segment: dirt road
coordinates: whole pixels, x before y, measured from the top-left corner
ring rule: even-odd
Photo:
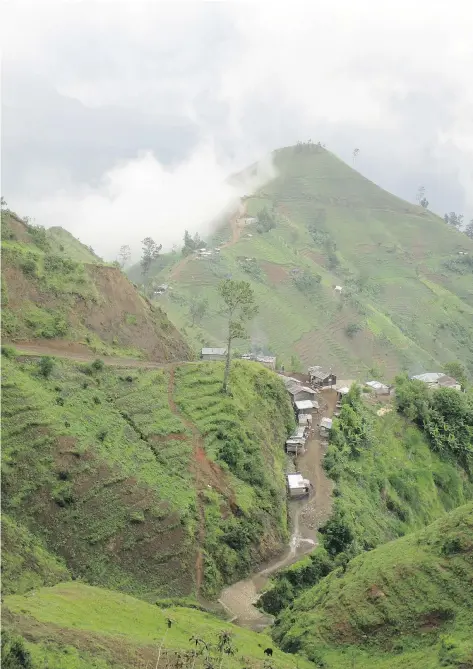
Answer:
[[[305,454],[299,457],[296,464],[297,470],[314,484],[313,492],[309,499],[289,501],[288,507],[292,531],[290,541],[286,551],[282,557],[269,563],[249,578],[238,582],[224,589],[219,600],[232,617],[232,622],[257,631],[266,628],[272,621],[272,617],[258,610],[254,605],[271,574],[288,566],[316,547],[318,543],[317,530],[329,517],[331,512],[333,483],[325,474],[322,463],[326,445],[319,436],[317,424],[321,416],[332,416],[335,408],[336,400],[336,391],[327,390],[320,393],[320,414],[314,414],[314,433],[308,442]]]

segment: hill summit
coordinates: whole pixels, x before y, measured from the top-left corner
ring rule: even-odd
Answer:
[[[221,345],[224,335],[224,323],[219,314],[215,286],[224,277],[249,280],[261,309],[253,328],[251,348],[277,355],[280,362],[295,361],[332,367],[345,375],[375,375],[389,379],[401,370],[416,373],[440,370],[445,362],[459,359],[473,371],[473,242],[430,211],[394,196],[374,184],[319,145],[309,144],[279,149],[273,155],[277,175],[272,181],[243,199],[243,209],[227,219],[208,244],[208,253],[194,253],[176,262],[170,256],[155,264],[155,280],[171,284],[173,290],[159,297],[174,323],[185,328],[196,345]],[[194,326],[189,315],[194,301],[207,298],[208,309]],[[140,272],[134,267],[131,275],[138,281]]]

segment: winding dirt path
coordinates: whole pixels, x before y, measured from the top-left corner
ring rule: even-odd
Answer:
[[[247,579],[238,582],[224,589],[219,600],[232,617],[232,622],[259,632],[273,622],[273,617],[262,612],[255,607],[256,601],[271,575],[295,562],[318,545],[317,531],[331,515],[333,482],[325,475],[322,465],[326,444],[319,436],[317,424],[322,416],[332,416],[335,408],[336,400],[336,392],[332,390],[322,391],[319,402],[321,406],[319,415],[314,414],[314,432],[308,442],[305,454],[297,459],[297,470],[313,483],[313,492],[309,499],[289,501],[288,508],[292,530],[290,542],[283,556],[271,562]]]

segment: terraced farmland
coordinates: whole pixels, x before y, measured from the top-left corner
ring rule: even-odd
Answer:
[[[216,289],[219,281],[226,276],[251,281],[259,306],[259,314],[250,328],[251,343],[267,352],[275,353],[281,363],[290,364],[291,357],[298,356],[304,365],[315,363],[332,367],[342,376],[371,374],[374,368],[388,380],[402,369],[413,373],[441,368],[446,361],[461,360],[473,374],[473,276],[468,256],[473,256],[473,242],[460,232],[451,228],[434,214],[382,190],[322,148],[291,147],[274,152],[274,160],[279,176],[245,201],[247,213],[254,216],[265,207],[273,217],[277,227],[260,234],[252,223],[236,242],[225,247],[217,260],[191,260],[183,268],[169,295],[160,298],[172,319],[186,331],[196,349],[205,344],[219,344],[224,341],[225,325],[219,315],[219,304]],[[189,327],[188,307],[191,296],[206,296],[209,301],[209,311],[198,326]],[[240,258],[250,258],[257,269],[253,273]],[[335,284],[344,287],[341,296],[334,291]],[[297,281],[297,276],[306,276],[306,284]],[[240,342],[239,349],[248,348],[248,342]]]

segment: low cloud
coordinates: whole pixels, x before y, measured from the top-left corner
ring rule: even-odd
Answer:
[[[185,161],[174,167],[163,166],[151,152],[144,152],[134,159],[118,165],[105,173],[96,188],[88,185],[72,186],[31,202],[22,202],[22,211],[34,211],[35,222],[46,227],[62,226],[95,250],[100,255],[108,259],[115,258],[121,244],[130,244],[134,260],[141,254],[141,240],[149,235],[166,250],[181,242],[186,229],[193,233],[197,231],[204,236],[210,233],[216,217],[229,207],[236,207],[241,196],[264,183],[274,175],[274,169],[269,159],[262,161],[236,179],[227,180],[229,166],[220,166],[212,146],[201,146]]]

